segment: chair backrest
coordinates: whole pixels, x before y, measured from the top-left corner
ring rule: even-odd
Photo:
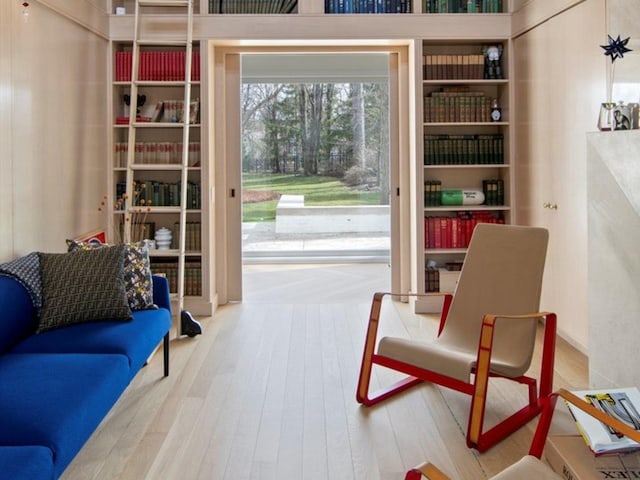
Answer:
[[[524,314],[538,312],[549,232],[544,228],[480,223],[475,227],[444,328],[439,340],[472,352],[477,351],[482,318],[484,314]],[[521,375],[529,368],[535,343],[536,321],[498,319],[491,361],[509,366],[511,376]]]

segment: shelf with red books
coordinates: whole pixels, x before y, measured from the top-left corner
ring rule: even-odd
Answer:
[[[422,42],[423,80],[420,86],[422,90],[422,122],[423,138],[420,174],[425,191],[420,208],[423,224],[419,234],[421,249],[419,271],[424,270],[424,278],[418,278],[418,291],[429,291],[441,272],[445,272],[448,279],[455,278],[457,273],[446,270],[446,264],[462,264],[474,227],[479,222],[512,223],[513,210],[511,151],[514,144],[510,127],[511,105],[508,56],[509,44],[507,39],[479,39],[475,40],[426,40]],[[416,312],[436,312],[442,306],[428,300],[416,303]],[[449,289],[453,283],[445,282]]]
[[[187,84],[185,73],[186,49],[169,41],[162,45],[140,45],[139,69],[134,79],[137,95],[136,99],[131,98],[133,45],[131,41],[117,41],[112,43],[112,61],[111,104],[112,126],[111,131],[112,159],[110,172],[112,189],[114,237],[124,238],[123,229],[124,222],[131,222],[131,241],[149,239],[153,241],[159,230],[170,231],[171,243],[165,248],[153,248],[150,252],[153,273],[165,273],[170,280],[172,291],[176,291],[178,263],[180,255],[180,232],[182,177],[182,167],[185,137],[187,141],[187,197],[184,239],[187,263],[186,296],[197,303],[196,311],[208,313],[211,299],[202,297],[202,270],[211,261],[208,257],[206,220],[207,214],[203,208],[203,191],[207,181],[203,166],[201,115],[201,63],[199,43],[194,42],[191,58],[191,77]],[[133,179],[133,199],[124,199],[127,179]],[[184,105],[185,90],[188,86],[190,93],[188,109]],[[131,141],[131,127],[136,134]],[[185,126],[185,113],[187,109],[189,113]],[[135,150],[131,156],[130,141]]]

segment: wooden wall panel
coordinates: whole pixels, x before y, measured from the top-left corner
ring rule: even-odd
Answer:
[[[585,353],[588,341],[586,186],[586,133],[595,130],[599,105],[605,99],[605,58],[599,46],[605,34],[605,3],[599,0],[587,0],[554,17],[514,39],[517,121],[517,198],[519,223],[544,226],[550,228],[550,244],[543,293],[542,308],[558,312],[560,334]]]
[[[50,251],[64,251],[64,239],[103,226],[104,219],[97,209],[106,189],[107,116],[106,111],[107,72],[106,65],[108,41],[38,2],[31,2],[30,14],[26,23],[21,19],[19,2],[3,2],[3,35],[9,35],[8,42],[2,41],[2,90],[3,112],[10,111],[10,118],[2,117],[2,135],[9,135],[8,147],[3,145],[3,156],[8,153],[9,160],[3,159],[0,165],[3,184],[0,213],[3,227],[0,231],[0,262],[35,250]],[[5,230],[6,218],[11,218],[11,225]],[[11,188],[3,188],[9,180]]]

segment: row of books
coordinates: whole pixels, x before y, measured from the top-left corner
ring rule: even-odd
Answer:
[[[451,165],[504,164],[504,138],[502,134],[463,135],[451,135],[445,134],[433,135],[424,135],[424,165]]]
[[[478,223],[494,223],[503,224],[504,220],[501,212],[479,211],[471,212],[460,212],[455,216],[428,216],[424,218],[425,245],[425,249],[444,249],[467,248],[469,244],[473,230]]]
[[[482,54],[461,54],[457,55],[451,54],[428,54],[423,56],[423,78],[426,80],[447,80],[470,79],[485,79],[485,56]]]
[[[482,191],[484,198],[483,205],[492,206],[500,206],[504,205],[504,181],[501,179],[486,179],[482,181]],[[442,182],[439,180],[426,180],[424,183],[424,206],[427,207],[447,205],[451,205],[452,203],[443,202],[443,198]]]
[[[411,0],[325,0],[325,13],[332,14],[347,14],[352,13],[356,14],[397,13],[411,13],[412,9],[412,4]]]
[[[208,9],[210,14],[286,14],[295,12],[297,8],[298,0],[209,0],[208,5]]]
[[[423,13],[499,13],[503,12],[503,0],[423,0]]]
[[[135,147],[134,164],[159,164],[161,165],[170,164],[178,165],[182,163],[182,154],[183,144],[175,142],[136,142]],[[114,145],[114,165],[121,168],[127,166],[128,142],[116,142]],[[200,166],[200,157],[201,147],[199,142],[190,142],[188,146],[188,166],[195,167]]]
[[[141,51],[139,57],[139,67],[137,80],[144,81],[185,81],[185,50],[155,50],[153,51]],[[115,55],[115,81],[131,81],[132,65],[132,51],[117,51]],[[200,53],[197,49],[192,52],[191,81],[200,81]]]
[[[185,264],[184,277],[185,281],[184,288],[184,294],[187,296],[202,296],[202,275],[201,262],[197,261],[187,261]],[[177,261],[169,262],[164,262],[152,261],[151,268],[153,274],[164,274],[168,280],[170,293],[177,293],[178,289],[178,265]]]
[[[440,273],[439,268],[435,267],[427,267],[425,270],[425,292],[440,292]]]
[[[439,180],[426,180],[424,183],[424,204],[426,207],[433,206],[441,206],[441,198],[442,182]]]
[[[485,197],[484,204],[490,206],[500,206],[504,205],[505,201],[504,194],[504,181],[501,179],[486,179],[482,181],[484,197]]]
[[[443,90],[431,92],[424,97],[424,123],[431,123],[453,122],[460,123],[483,122],[491,122],[491,99],[482,92],[478,91],[451,91],[443,88]]]
[[[183,100],[164,100],[156,103],[151,116],[147,116],[137,115],[136,122],[141,123],[150,122],[173,123],[183,123],[185,112]],[[199,123],[200,115],[200,101],[197,99],[190,102],[189,115],[189,123],[193,125]],[[115,121],[116,125],[128,125],[130,116],[118,116]]]
[[[185,225],[185,250],[193,252],[198,252],[202,250],[201,235],[202,230],[201,227],[201,222],[189,221]],[[175,222],[173,229],[173,238],[175,242],[179,237],[179,222]]]
[[[180,182],[166,182],[150,180],[138,180],[136,188],[137,192],[135,196],[134,206],[146,207],[163,206],[180,206],[181,192],[181,186]],[[194,182],[188,182],[187,187],[187,209],[201,209],[201,190],[200,185]],[[118,182],[116,186],[116,198],[124,198],[126,191],[126,182]],[[126,202],[121,202],[121,208],[126,208]]]

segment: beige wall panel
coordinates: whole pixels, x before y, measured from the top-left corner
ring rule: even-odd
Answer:
[[[604,2],[597,0],[587,0],[515,39],[517,130],[518,146],[517,151],[518,215],[519,223],[545,226],[550,229],[550,244],[543,293],[542,308],[558,312],[560,334],[586,353],[588,340],[587,289],[586,162],[586,133],[595,130],[599,105],[605,96],[605,59],[600,48],[605,28]],[[558,208],[545,208],[545,203]]]
[[[10,258],[13,251],[13,239],[11,233],[13,229],[13,189],[11,172],[12,168],[12,140],[11,136],[12,126],[11,103],[11,56],[12,40],[11,33],[12,23],[18,13],[18,2],[0,2],[0,260]]]
[[[12,228],[0,232],[0,245],[13,245],[11,251],[3,249],[0,262],[35,250],[50,251],[64,251],[64,239],[103,226],[105,220],[97,210],[102,197],[106,192],[106,67],[107,41],[36,2],[32,2],[28,22],[22,22],[18,8],[11,8],[10,29],[10,58],[11,164],[2,163],[2,178],[11,177],[12,191],[6,196],[3,188],[2,201],[11,204]]]
[[[535,27],[553,16],[561,14],[566,10],[580,3],[585,0],[529,0],[525,1],[517,0],[512,7],[514,14],[512,20],[512,31],[514,35],[519,35]],[[604,5],[605,0],[598,0]]]

